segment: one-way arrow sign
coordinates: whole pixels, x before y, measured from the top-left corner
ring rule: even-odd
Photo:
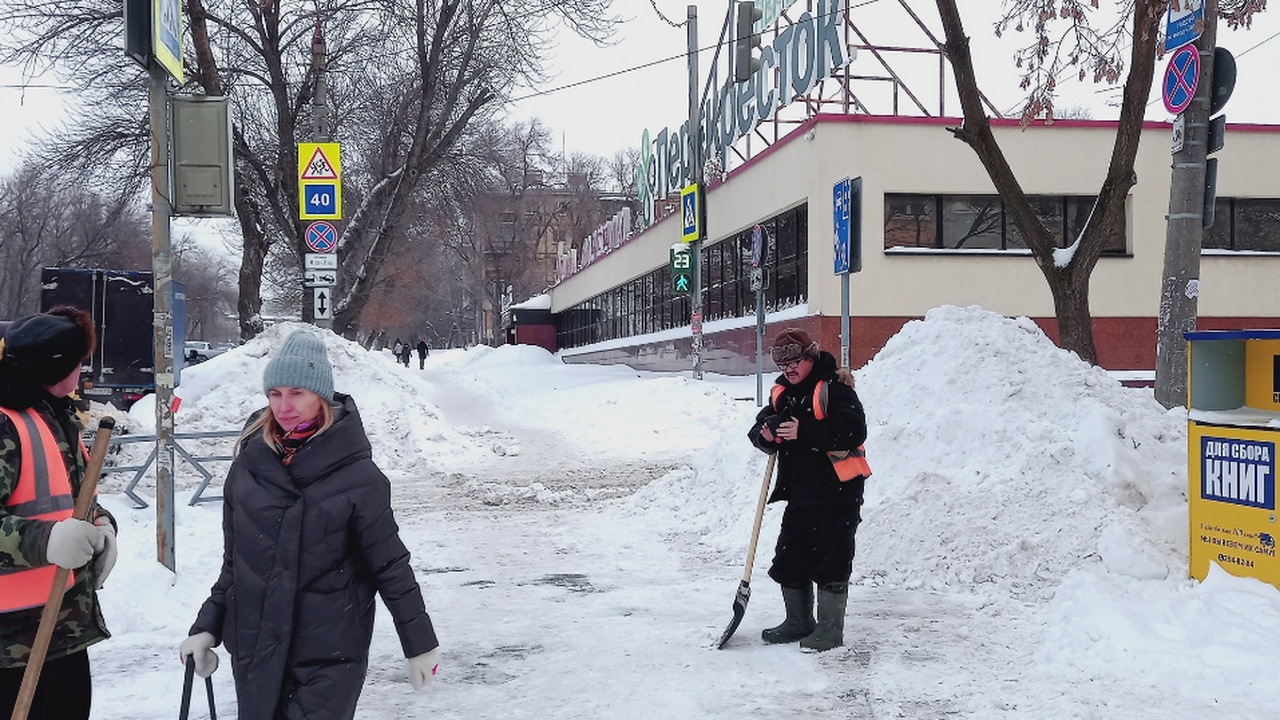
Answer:
[[[314,291],[314,318],[319,320],[332,318],[332,311],[330,291],[328,287],[317,287]]]
[[[328,287],[336,284],[336,271],[332,270],[315,270],[313,269],[304,271],[304,287]]]

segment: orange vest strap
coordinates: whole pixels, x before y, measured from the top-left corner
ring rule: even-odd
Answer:
[[[9,418],[18,433],[21,464],[17,486],[6,504],[6,511],[24,518],[57,521],[72,517],[74,504],[68,473],[50,428],[33,408],[18,412],[1,406],[0,411]],[[46,603],[58,568],[54,564],[42,567],[0,570],[0,613],[42,606]],[[74,574],[68,574],[67,588],[74,584]]]
[[[867,478],[872,474],[868,463],[865,458],[865,446],[860,446],[852,451],[835,451],[827,453],[841,482],[851,480],[860,476]],[[819,380],[815,385],[813,400],[813,411],[816,420],[825,420],[829,394],[826,380]],[[775,384],[771,392],[771,404],[776,408],[777,399],[785,389],[781,384]]]

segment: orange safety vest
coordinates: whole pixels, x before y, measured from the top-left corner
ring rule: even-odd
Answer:
[[[865,455],[865,446],[861,445],[853,451],[844,450],[828,451],[827,454],[841,482],[848,481],[860,476],[866,478],[870,477],[872,473]],[[827,382],[819,379],[815,386],[813,400],[814,417],[818,420],[825,420],[828,397]],[[782,384],[775,384],[771,392],[771,405],[776,411],[778,397],[786,390]]]
[[[0,412],[7,416],[17,430],[20,446],[20,472],[17,486],[4,507],[8,513],[30,519],[57,521],[73,517],[74,503],[69,475],[53,434],[44,419],[33,409],[18,411],[0,407]],[[51,564],[43,567],[0,569],[0,613],[44,606],[49,597],[58,567]],[[74,574],[68,574],[67,588],[74,584]]]

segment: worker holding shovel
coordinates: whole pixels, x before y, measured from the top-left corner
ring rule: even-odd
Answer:
[[[82,361],[92,353],[96,338],[91,316],[74,308],[62,307],[12,322],[0,344],[0,718],[12,718],[16,704],[27,709],[19,715],[34,720],[87,720],[90,714],[91,676],[87,647],[108,637],[97,593],[116,561],[115,520],[92,500],[96,477],[80,440],[81,425],[70,395],[77,389]],[[41,628],[42,613],[56,586],[62,599],[46,628]],[[83,519],[73,518],[73,506],[83,483],[86,487]],[[105,452],[105,444],[93,455],[98,461]]]
[[[748,435],[755,446],[768,453],[777,453],[777,483],[769,502],[787,500],[769,576],[781,585],[787,617],[780,625],[761,632],[765,643],[799,642],[806,650],[823,651],[843,645],[843,626],[865,478],[871,475],[862,446],[867,434],[864,410],[854,389],[852,375],[803,331],[794,328],[781,331],[772,344],[771,357],[782,372],[773,388],[770,403],[760,410]],[[817,588],[817,620],[813,614],[815,584]]]

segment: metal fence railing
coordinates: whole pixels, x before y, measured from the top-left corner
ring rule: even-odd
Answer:
[[[222,496],[204,497],[203,493],[215,476],[205,467],[205,463],[230,461],[234,458],[231,454],[219,455],[195,455],[184,447],[181,441],[188,440],[219,438],[234,438],[240,436],[240,431],[173,432],[173,444],[175,453],[201,475],[204,480],[192,496],[188,504],[193,506],[199,503],[220,501]],[[136,509],[142,509],[149,506],[147,502],[135,493],[134,489],[154,462],[157,454],[155,435],[127,435],[111,438],[110,445],[120,445],[147,442],[152,443],[152,449],[146,460],[140,465],[102,467],[102,475],[133,471],[134,475],[124,492],[135,504]]]

